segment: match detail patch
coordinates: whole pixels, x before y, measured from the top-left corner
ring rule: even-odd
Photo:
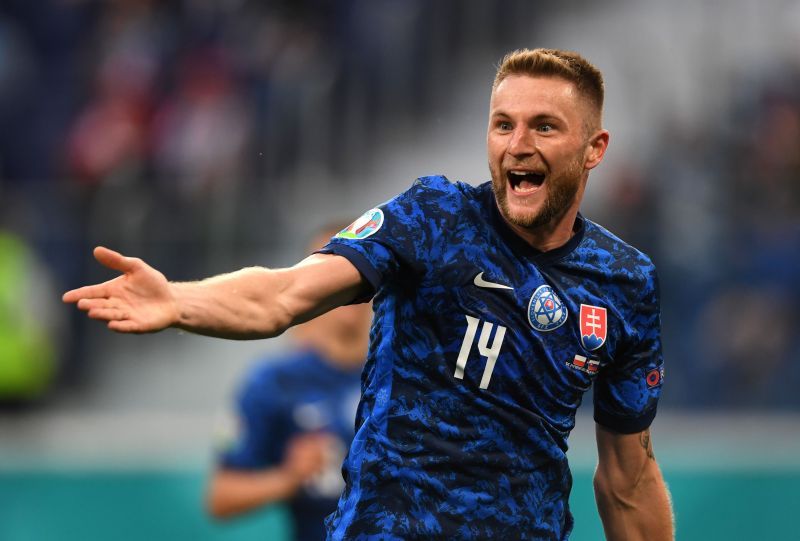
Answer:
[[[381,209],[377,208],[373,208],[365,213],[344,229],[335,235],[336,238],[353,239],[359,240],[369,237],[380,229],[384,221],[384,215]]]
[[[576,354],[572,361],[567,361],[567,365],[573,368],[589,374],[596,374],[599,369],[600,361],[596,359],[588,358],[582,355]]]
[[[566,307],[549,285],[542,285],[537,288],[530,299],[528,310],[528,316],[529,322],[534,329],[545,332],[551,331],[561,326],[566,320],[568,316],[568,312]]]

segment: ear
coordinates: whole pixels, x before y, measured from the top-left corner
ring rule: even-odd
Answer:
[[[609,142],[610,135],[608,131],[603,129],[596,132],[589,140],[586,148],[584,168],[588,170],[592,169],[598,165],[602,161]]]

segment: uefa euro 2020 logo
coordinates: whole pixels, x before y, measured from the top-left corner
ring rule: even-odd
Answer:
[[[366,212],[347,227],[338,233],[335,237],[340,238],[360,240],[369,237],[380,229],[384,221],[384,215],[381,209],[374,208]]]

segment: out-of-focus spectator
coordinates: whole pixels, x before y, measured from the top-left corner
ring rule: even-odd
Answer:
[[[247,163],[245,154],[250,138],[252,113],[238,92],[232,69],[221,51],[204,50],[195,52],[177,67],[180,73],[176,90],[159,106],[154,126],[153,148],[156,174],[160,182],[174,185],[174,189],[190,200],[199,198],[221,184],[239,184]]]
[[[67,145],[70,170],[82,181],[91,184],[102,182],[115,173],[132,169],[131,174],[140,174],[147,148],[147,133],[161,54],[154,13],[149,2],[120,2],[107,11],[100,23],[96,41],[102,44],[89,102],[76,118]]]

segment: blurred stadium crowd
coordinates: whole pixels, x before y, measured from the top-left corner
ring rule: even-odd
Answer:
[[[274,231],[288,220],[279,196],[283,185],[304,185],[319,198],[328,187],[312,178],[320,172],[341,182],[373,160],[378,148],[392,145],[394,132],[425,125],[426,113],[447,99],[442,81],[477,50],[490,49],[498,57],[524,25],[533,36],[535,24],[513,15],[524,11],[526,2],[347,0],[187,0],[183,1],[7,0],[0,7],[0,392],[8,400],[38,396],[61,385],[80,385],[92,370],[81,354],[90,333],[82,318],[59,308],[58,291],[98,278],[86,255],[99,242],[155,261],[172,279],[189,279],[225,270],[275,246]],[[627,157],[619,146],[603,204],[588,215],[652,255],[660,268],[668,384],[664,407],[800,409],[800,352],[794,343],[800,331],[800,52],[726,74],[734,98],[689,127],[667,117],[657,126],[659,144],[644,156]],[[40,344],[44,333],[53,336],[49,349],[21,343]]]
[[[690,129],[665,121],[657,138],[661,143],[640,167],[618,170],[612,202],[599,221],[651,254],[660,270],[666,354],[669,360],[670,405],[798,409],[800,398],[794,390],[800,381],[800,354],[795,343],[800,334],[800,117],[800,54],[754,70],[730,74],[735,98],[723,107],[723,115],[700,122],[702,129]]]

